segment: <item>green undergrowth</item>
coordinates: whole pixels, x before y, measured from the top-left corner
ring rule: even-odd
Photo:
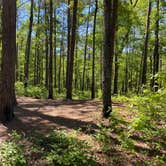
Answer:
[[[166,89],[161,89],[155,93],[149,91],[145,91],[142,95],[138,96],[134,96],[131,98],[119,96],[116,98],[114,98],[116,102],[124,103],[126,107],[122,110],[130,120],[126,118],[119,112],[117,107],[110,116],[109,121],[109,125],[105,126],[104,124],[99,124],[100,132],[95,137],[102,143],[103,151],[108,154],[110,150],[114,145],[114,148],[120,147],[122,150],[126,150],[130,152],[134,155],[135,154],[146,157],[147,160],[142,160],[142,164],[147,165],[154,165],[161,166],[166,163],[166,155],[165,157],[166,149],[166,141],[165,143],[166,135]]]
[[[28,85],[28,86],[25,90],[23,82],[16,82],[15,85],[16,95],[21,96],[31,97],[36,98],[48,98],[48,92],[47,88],[42,85],[35,85],[37,86],[32,85]],[[73,99],[78,100],[86,100],[91,99],[91,91],[83,90],[85,91],[77,90],[73,89],[73,94],[72,94]],[[66,98],[66,90],[65,88],[61,88],[60,92],[58,88],[54,88],[53,90],[54,92],[54,98],[62,99]],[[96,91],[96,98],[97,98],[101,99],[102,95],[101,90],[100,89],[97,93]]]
[[[90,166],[98,166],[97,162],[95,160],[93,152],[91,149],[91,147],[87,142],[79,140],[76,135],[75,133],[69,135],[64,131],[60,131],[54,130],[49,132],[46,136],[41,134],[34,134],[34,135],[27,138],[28,137],[23,137],[16,132],[14,131],[11,135],[11,137],[9,141],[4,142],[0,148],[0,166],[23,166],[31,164],[38,162],[39,165],[45,163],[46,165],[65,166],[81,166],[85,165]],[[28,145],[29,143],[30,147],[26,145]],[[35,155],[35,160],[34,158]]]
[[[2,142],[0,148],[0,166],[25,166],[26,164],[26,160],[24,154],[24,147],[21,143],[20,145],[21,137],[17,132],[13,131],[11,135],[9,140],[5,142]]]
[[[38,98],[47,98],[47,94],[48,92],[46,88],[42,86],[33,86],[29,85],[25,90],[24,85],[22,82],[17,82],[16,81],[15,86],[16,95],[21,96],[31,97]]]

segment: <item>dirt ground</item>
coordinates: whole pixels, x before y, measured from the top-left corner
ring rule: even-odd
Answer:
[[[12,130],[16,130],[21,131],[24,135],[30,134],[33,132],[47,133],[50,128],[65,129],[65,130],[80,129],[85,132],[85,134],[89,132],[96,132],[94,131],[98,129],[97,125],[98,121],[101,117],[101,112],[98,106],[102,103],[98,101],[88,101],[86,100],[82,101],[78,100],[76,101],[56,100],[38,99],[34,99],[26,97],[18,97],[17,99],[18,103],[18,107],[15,113],[15,117],[13,121],[9,123],[4,125],[0,124],[0,139],[1,141],[7,138],[8,132],[9,134]],[[87,130],[91,129],[91,131]]]
[[[57,100],[39,99],[35,99],[27,97],[17,97],[18,105],[17,109],[15,113],[15,117],[12,122],[4,125],[0,124],[0,142],[8,139],[8,134],[13,130],[17,131],[26,137],[28,137],[35,133],[48,134],[48,130],[53,129],[59,129],[66,130],[69,132],[73,130],[80,130],[79,139],[86,140],[91,139],[90,135],[95,133],[98,129],[98,124],[102,121],[108,122],[102,118],[101,109],[102,104],[101,101],[87,100],[75,100],[71,101],[63,100]],[[98,155],[101,165],[105,165],[106,161],[104,160],[104,156],[101,154]],[[117,104],[119,103],[114,103],[114,106],[122,107],[124,106]],[[94,148],[96,150],[100,147],[96,144]],[[101,160],[102,157],[102,162]]]

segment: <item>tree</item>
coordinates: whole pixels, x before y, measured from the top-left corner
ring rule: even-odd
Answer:
[[[68,87],[69,82],[68,84],[69,80],[68,79],[69,77],[68,78],[69,69],[69,62],[70,54],[70,50],[71,46],[70,48],[71,40],[71,15],[70,2],[71,4],[70,0],[68,0],[68,4],[67,17],[67,59],[66,74],[66,90]]]
[[[96,20],[98,8],[98,0],[95,0],[95,9],[94,18],[93,33],[93,47],[92,62],[92,79],[91,94],[91,99],[94,99],[95,97],[95,53],[96,47],[95,49],[96,43]]]
[[[152,4],[151,0],[149,0],[148,10],[147,15],[146,28],[145,37],[144,46],[142,58],[143,61],[142,66],[142,85],[145,85],[147,80],[146,78],[147,68],[147,60],[148,46],[149,34],[150,20],[151,8]]]
[[[111,92],[112,74],[112,67],[113,61],[114,49],[116,26],[117,19],[118,5],[118,1],[116,0],[111,1],[109,0],[104,0],[104,33],[104,47],[103,66],[103,88],[102,86],[103,92],[103,115],[106,119],[108,117],[112,110]],[[111,12],[112,10],[112,14],[111,16]],[[110,7],[113,6],[113,8]],[[109,21],[112,20],[112,22]]]
[[[84,61],[83,66],[82,81],[82,88],[81,86],[82,91],[84,91],[85,83],[85,74],[86,68],[87,54],[88,39],[89,24],[89,20],[90,10],[90,4],[89,6],[87,19],[86,32],[85,40],[84,53]]]
[[[33,14],[34,0],[31,0],[31,4],[30,15],[29,22],[30,20],[29,27],[29,28],[27,40],[25,52],[25,57],[24,72],[24,87],[26,88],[28,84],[29,74],[29,62],[30,56],[31,40],[32,31],[33,21]]]
[[[49,77],[48,81],[49,81],[48,83],[49,87],[48,91],[49,90],[48,98],[51,99],[53,99],[53,4],[52,0],[50,0],[50,30],[49,28],[50,32],[49,40],[50,44],[50,48],[49,63],[49,70],[48,77],[49,75],[48,79]]]
[[[78,0],[74,0],[73,9],[72,25],[71,34],[71,39],[69,39],[70,41],[69,55],[67,65],[67,76],[66,81],[67,83],[66,88],[67,86],[67,91],[66,98],[68,99],[72,99],[72,87],[73,75],[73,71],[74,55],[75,45],[76,33],[77,17],[77,10]]]
[[[159,0],[156,0],[157,7],[156,16],[155,31],[155,40],[154,45],[153,60],[153,71],[152,86],[151,84],[152,88],[154,88],[154,91],[157,91],[158,89],[158,85],[159,85],[157,81],[156,75],[159,71]]]
[[[48,6],[46,1],[44,2],[45,10],[45,60],[46,58],[45,63],[45,87],[48,88],[48,76],[49,70],[48,72],[49,68],[48,65],[49,67],[48,61],[49,63],[48,59],[49,49],[48,43],[49,45],[48,33],[48,29],[47,24],[48,26],[48,19],[49,21],[48,16]]]
[[[9,121],[13,119],[14,115],[14,111],[16,104],[15,92],[14,88],[15,78],[15,74],[16,54],[16,0],[3,0],[2,3],[3,7],[2,16],[2,57],[1,74],[0,79],[1,77],[0,84],[0,120],[3,121]]]

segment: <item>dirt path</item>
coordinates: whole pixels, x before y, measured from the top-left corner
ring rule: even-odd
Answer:
[[[96,129],[97,131],[98,126],[97,125],[99,121],[98,122],[99,118],[101,121],[101,112],[99,108],[101,104],[101,102],[97,101],[74,101],[56,100],[38,99],[34,99],[26,97],[20,97],[16,100],[18,100],[18,108],[16,112],[15,111],[15,116],[16,116],[13,121],[8,124],[4,125],[0,124],[0,140],[2,140],[6,138],[7,134],[8,133],[12,130],[17,130],[21,132],[26,135],[26,134],[30,134],[34,132],[47,133],[50,128],[64,129],[68,130],[77,129],[81,129],[85,134],[94,133]]]

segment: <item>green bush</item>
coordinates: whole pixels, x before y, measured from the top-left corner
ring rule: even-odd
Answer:
[[[47,91],[45,87],[34,86],[31,86],[27,87],[27,88],[25,92],[25,95],[29,97],[42,98],[47,98]]]
[[[47,89],[45,87],[39,86],[33,86],[29,85],[25,90],[24,85],[22,82],[16,82],[15,85],[16,95],[23,96],[38,98],[47,98]]]
[[[21,82],[17,82],[16,81],[15,86],[16,95],[23,96],[25,95],[24,84]]]

